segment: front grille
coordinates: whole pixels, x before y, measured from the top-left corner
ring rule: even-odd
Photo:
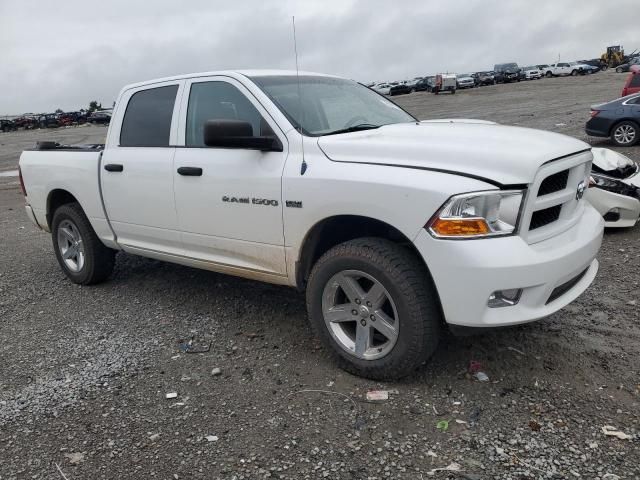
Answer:
[[[546,303],[549,304],[563,295],[573,288],[585,275],[590,267],[588,267],[579,274],[573,278],[557,287],[553,290]]]
[[[553,193],[562,190],[566,188],[569,175],[569,171],[568,169],[549,176],[541,183],[538,192],[538,197]]]
[[[556,221],[559,218],[562,207],[562,205],[557,205],[551,207],[533,212],[529,228],[530,231],[544,226]]]

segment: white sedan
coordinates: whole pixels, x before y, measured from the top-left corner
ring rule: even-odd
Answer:
[[[380,83],[372,87],[372,89],[381,94],[386,95],[390,95],[391,85],[387,83]]]
[[[593,163],[589,189],[587,189],[586,198],[604,218],[606,227],[632,227],[637,223],[640,216],[640,166],[628,157],[609,149],[603,148],[593,148]]]

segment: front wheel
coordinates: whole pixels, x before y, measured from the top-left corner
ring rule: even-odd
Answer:
[[[363,238],[340,244],[324,254],[312,269],[307,288],[307,305],[310,321],[314,331],[342,368],[351,373],[376,380],[400,378],[411,373],[433,354],[438,343],[442,318],[436,291],[428,271],[421,259],[408,249],[385,239]]]
[[[616,73],[623,73],[623,69],[619,67],[615,69]]]
[[[54,212],[52,224],[52,240],[57,259],[65,274],[72,282],[83,285],[95,284],[106,280],[113,270],[115,262],[115,251],[106,247],[98,238],[79,204],[73,203],[61,206]]]
[[[553,76],[551,72],[549,70],[546,74],[547,79],[548,78],[551,78]]]

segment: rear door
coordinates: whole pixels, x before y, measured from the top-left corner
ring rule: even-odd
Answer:
[[[188,80],[182,102],[178,143],[174,163],[176,209],[186,256],[212,264],[214,269],[234,273],[251,272],[282,277],[286,275],[282,212],[281,179],[287,153],[286,137],[264,108],[246,87],[233,78],[218,76]],[[208,147],[204,145],[203,136],[204,122],[214,120],[241,120],[251,123],[254,136],[276,134],[283,146],[283,152],[265,152],[249,149]],[[187,175],[178,173],[186,167],[190,168]]]
[[[107,213],[118,242],[124,249],[145,254],[156,252],[179,255],[183,252],[176,214],[173,187],[174,180],[173,163],[177,122],[173,122],[179,108],[176,98],[180,98],[183,81],[161,83],[130,90],[123,93],[113,119],[113,128],[109,131],[108,148],[104,151],[100,171],[102,191]]]

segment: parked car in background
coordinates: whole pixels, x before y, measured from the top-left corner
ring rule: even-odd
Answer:
[[[185,75],[139,83],[122,88],[104,146],[72,147],[46,142],[22,153],[18,167],[26,213],[34,225],[50,233],[59,267],[71,282],[85,286],[106,281],[113,271],[117,251],[305,290],[310,324],[329,354],[347,371],[379,381],[410,375],[436,352],[445,325],[492,328],[531,322],[549,316],[580,297],[596,277],[604,221],[583,197],[593,159],[588,145],[578,139],[550,132],[495,124],[487,121],[447,119],[424,123],[355,81],[318,74],[297,75],[295,71],[224,72]],[[57,281],[41,294],[56,296],[65,286]],[[306,136],[304,153],[313,162],[307,175],[300,136]],[[308,108],[300,110],[301,92]]]
[[[0,119],[0,131],[5,132],[7,132],[17,130],[17,126],[16,125],[12,120],[4,119]]]
[[[412,92],[416,91],[415,88],[417,84],[422,78],[423,77],[414,77],[413,79],[405,81],[404,83],[411,89],[411,93]]]
[[[524,78],[527,80],[531,80],[538,79],[542,78],[542,73],[538,68],[537,66],[527,66],[522,68],[522,70],[524,74]]]
[[[411,88],[408,84],[400,82],[393,82],[391,85],[389,95],[392,96],[398,95],[407,94],[411,93],[412,89]]]
[[[572,75],[584,75],[593,73],[599,70],[594,67],[590,65],[578,62],[568,62],[572,69]],[[576,71],[577,69],[577,73],[573,73]]]
[[[457,74],[456,76],[457,84],[457,89],[473,88],[476,86],[474,78],[469,74],[463,73],[465,74]]]
[[[58,119],[58,114],[44,114],[39,116],[37,120],[38,127],[42,129],[43,128],[56,128],[60,126]]]
[[[591,117],[586,124],[585,130],[588,135],[599,137],[609,137],[614,144],[620,146],[632,146],[636,144],[640,137],[640,94],[635,94],[617,99],[607,103],[591,106]]]
[[[387,83],[379,83],[372,87],[373,90],[383,95],[389,95],[391,87],[391,85]]]
[[[496,83],[495,76],[493,72],[478,72],[473,74],[475,81],[478,86],[493,85]]]
[[[22,128],[26,130],[37,128],[38,124],[36,116],[32,115],[23,115],[13,120],[17,128]]]
[[[567,62],[557,62],[559,63],[549,65],[545,70],[545,76],[549,78],[555,76],[559,76],[578,75],[579,71],[577,68],[573,68],[571,64]]]
[[[621,96],[624,97],[624,96],[631,95],[636,93],[640,93],[640,69],[638,69],[629,73],[624,85]]]
[[[615,72],[620,73],[629,72],[634,65],[640,65],[640,56],[639,56],[631,58],[627,63],[625,63],[620,65],[616,67]]]
[[[457,78],[455,74],[438,74],[435,78],[435,84],[432,90],[434,94],[438,94],[441,92],[447,91],[452,94],[456,94],[457,84]]]
[[[109,125],[111,119],[111,114],[103,112],[92,112],[87,118],[87,122],[91,124]]]
[[[424,91],[431,92],[435,84],[435,77],[433,76],[427,76],[429,77],[424,77],[416,83],[415,87],[414,88],[415,91]]]
[[[513,62],[512,63],[496,64],[494,68],[494,72],[496,73],[496,81],[499,83],[507,83],[516,81],[520,81],[520,73],[521,69],[519,68],[517,63]]]
[[[603,217],[605,221],[605,227],[633,227],[638,221],[640,214],[640,168],[634,161],[624,155],[606,148],[592,148],[593,160],[590,181],[590,188],[587,189],[585,197]]]

